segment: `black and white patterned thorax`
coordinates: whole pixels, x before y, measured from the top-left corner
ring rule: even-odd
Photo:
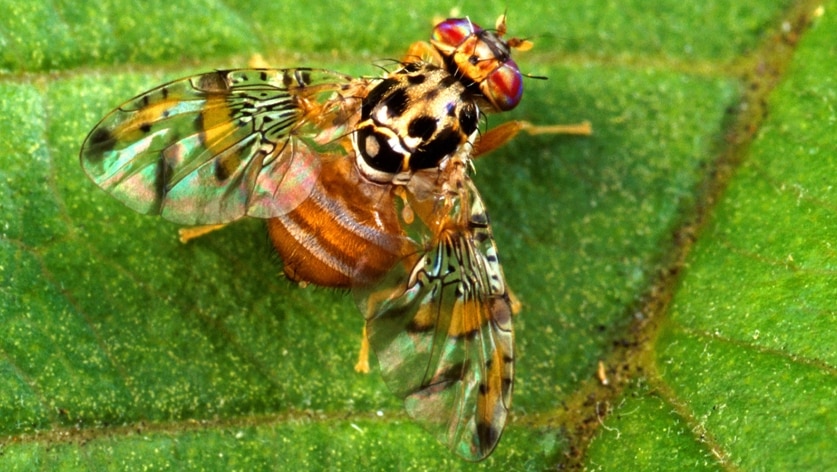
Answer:
[[[377,83],[369,92],[362,102],[360,122],[353,136],[353,144],[359,169],[368,178],[376,182],[402,184],[409,180],[414,172],[437,167],[447,158],[455,154],[465,145],[472,146],[477,131],[479,111],[475,102],[461,82],[444,70],[427,63],[411,63]]]

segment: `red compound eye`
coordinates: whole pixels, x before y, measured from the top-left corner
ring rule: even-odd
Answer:
[[[521,101],[523,90],[522,76],[516,64],[513,60],[509,59],[487,77],[480,85],[480,89],[489,101],[501,111],[507,111],[513,109]]]
[[[521,99],[523,91],[522,76],[515,62],[510,59],[510,45],[502,37],[505,32],[505,23],[499,24],[496,31],[487,31],[465,18],[457,18],[443,21],[434,27],[430,42],[445,59],[452,75],[459,77],[467,84],[476,84],[484,98],[498,111],[507,111],[517,106]]]
[[[454,48],[463,43],[465,39],[474,34],[481,32],[482,28],[465,18],[459,18],[457,19],[449,19],[442,22],[435,26],[431,37],[431,41],[436,42],[450,46]]]

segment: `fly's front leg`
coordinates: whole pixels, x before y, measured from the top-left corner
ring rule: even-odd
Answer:
[[[544,134],[563,134],[583,136],[588,136],[592,134],[592,127],[590,123],[586,121],[578,124],[564,125],[556,125],[538,126],[526,121],[510,121],[493,128],[480,135],[475,145],[474,152],[474,157],[479,157],[504,145],[516,136],[519,132],[524,131],[531,135]]]

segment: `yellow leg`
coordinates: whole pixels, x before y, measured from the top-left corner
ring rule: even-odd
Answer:
[[[607,386],[610,382],[607,376],[607,372],[604,363],[599,360],[597,370],[597,377],[602,385]]]
[[[362,333],[361,347],[358,355],[358,359],[357,363],[354,368],[356,372],[363,373],[370,373],[369,360],[369,350],[370,348],[365,323],[364,325]]]
[[[546,134],[564,134],[584,136],[592,135],[593,132],[591,123],[587,121],[584,121],[580,123],[567,125],[534,125],[528,122],[522,121],[524,131],[531,135]]]
[[[507,294],[510,300],[510,306],[513,316],[518,315],[522,308],[522,304],[519,299],[510,288],[507,287]]]
[[[516,136],[520,131],[524,131],[531,135],[546,134],[567,134],[572,135],[587,136],[592,134],[592,127],[590,123],[586,121],[578,124],[566,125],[560,125],[538,126],[526,121],[510,121],[493,128],[480,135],[478,140],[475,145],[474,156],[478,157],[496,149],[504,145]]]
[[[270,68],[270,64],[260,55],[262,54],[254,53],[248,61],[248,67],[258,69]]]
[[[210,225],[180,228],[178,231],[180,243],[187,243],[193,239],[200,237],[222,228],[227,224],[217,224],[215,225]]]

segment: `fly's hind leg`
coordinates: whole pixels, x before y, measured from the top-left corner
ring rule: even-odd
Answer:
[[[225,227],[227,224],[216,224],[214,225],[209,225],[180,228],[178,231],[180,242],[185,244],[192,240]]]
[[[365,323],[362,331],[362,335],[361,346],[358,355],[358,360],[354,368],[356,372],[363,373],[370,373],[369,360],[369,350],[370,348],[367,333],[366,327]]]
[[[509,301],[512,314],[512,316],[516,316],[520,313],[522,308],[522,304],[520,300],[511,289],[507,287],[507,296],[509,297]]]

